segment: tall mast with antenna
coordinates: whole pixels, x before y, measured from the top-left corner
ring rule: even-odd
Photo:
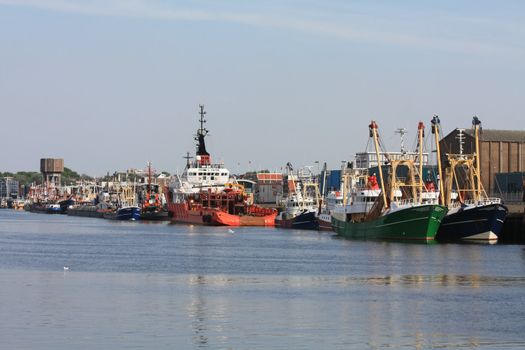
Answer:
[[[465,129],[458,129],[458,133],[456,136],[457,140],[458,138],[459,148],[459,153],[462,157],[463,154],[465,141],[464,132]]]
[[[190,160],[194,157],[191,157],[189,152],[187,152],[186,156],[182,158],[186,159],[186,168],[190,168],[191,164],[190,165]]]
[[[199,110],[200,120],[199,118],[200,127],[197,131],[195,138],[197,142],[197,152],[196,152],[198,164],[202,166],[211,164],[210,154],[206,151],[205,142],[205,137],[209,131],[203,125],[207,122],[204,118],[206,113],[204,110],[204,105],[199,105],[200,111]]]
[[[407,132],[405,128],[398,128],[395,132],[395,133],[400,135],[400,143],[401,151],[404,155],[406,152],[406,150],[404,144],[404,136]]]
[[[476,152],[475,156],[476,164],[476,177],[477,183],[476,200],[479,200],[481,196],[481,189],[480,168],[479,146],[479,135],[481,128],[481,122],[477,116],[474,116],[473,119],[472,124],[474,128],[475,134],[475,142]]]

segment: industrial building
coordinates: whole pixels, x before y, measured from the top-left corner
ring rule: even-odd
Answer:
[[[12,177],[2,177],[4,178],[0,178],[0,199],[6,199],[8,198],[15,199],[19,197],[19,182]]]
[[[497,130],[483,129],[480,135],[479,146],[480,144],[480,175],[482,180],[482,184],[488,194],[500,196],[510,190],[508,188],[501,188],[500,184],[496,181],[496,174],[507,173],[524,172],[525,160],[525,131],[507,130]],[[440,146],[442,154],[442,161],[446,161],[446,153],[453,154],[473,154],[476,150],[474,133],[473,129],[458,129],[454,130],[446,136],[440,142]],[[517,190],[513,186],[512,190]]]
[[[256,173],[256,183],[255,202],[263,204],[276,203],[277,198],[281,198],[283,194],[283,174],[279,173]]]

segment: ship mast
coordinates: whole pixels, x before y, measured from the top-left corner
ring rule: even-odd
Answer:
[[[420,121],[418,125],[418,131],[419,153],[419,203],[421,204],[422,200],[423,190],[423,146],[424,130],[424,126],[423,122]]]
[[[148,165],[148,195],[151,196],[151,163],[149,160]]]
[[[432,132],[435,136],[436,150],[436,154],[438,169],[439,181],[438,186],[440,194],[439,195],[439,204],[444,206],[444,199],[445,201],[444,195],[442,171],[441,161],[440,148],[439,139],[440,119],[436,114],[431,121],[432,127]]]
[[[195,138],[197,142],[197,152],[196,152],[198,164],[202,166],[203,165],[210,165],[211,161],[209,153],[206,151],[205,142],[205,137],[210,132],[203,125],[207,122],[204,118],[206,113],[204,110],[204,105],[199,105],[200,110],[199,113],[200,117],[199,119],[200,127],[197,131]]]
[[[378,139],[377,130],[378,126],[376,122],[372,120],[370,125],[369,126],[370,133],[374,140],[375,147],[377,159],[379,176],[380,176],[381,192],[383,197],[383,201],[384,201],[383,205],[385,209],[388,208],[388,204],[386,194],[382,170],[380,154],[379,147],[379,143]]]
[[[406,150],[404,144],[404,137],[407,132],[405,128],[398,128],[395,132],[395,133],[400,135],[400,149],[402,154],[405,154],[406,152]]]
[[[187,152],[186,156],[182,158],[186,159],[186,167],[187,169],[190,168],[191,164],[190,165],[190,160],[194,157],[191,157],[189,152]]]
[[[481,122],[476,115],[473,118],[472,124],[474,128],[475,134],[475,142],[476,152],[475,156],[476,166],[476,186],[477,184],[476,192],[476,196],[475,201],[479,201],[481,194],[480,168],[479,145],[479,133],[481,126]]]

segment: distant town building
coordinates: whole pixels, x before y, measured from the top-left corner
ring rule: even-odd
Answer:
[[[0,198],[4,199],[5,198],[10,198],[15,199],[19,197],[19,182],[12,177],[2,177],[4,178],[0,178]]]
[[[483,129],[480,135],[480,175],[482,180],[482,184],[488,194],[499,194],[503,192],[507,192],[507,189],[501,188],[496,181],[496,174],[503,173],[520,173],[525,171],[525,135],[525,131],[507,130],[497,130]],[[475,139],[472,129],[458,129],[454,130],[446,136],[440,141],[440,145],[443,162],[446,158],[446,153],[455,154],[471,154],[475,153]]]

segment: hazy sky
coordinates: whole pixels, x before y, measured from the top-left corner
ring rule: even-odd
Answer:
[[[369,120],[377,119],[383,139],[395,149],[400,146],[394,130],[400,127],[408,128],[407,144],[411,146],[418,120],[428,123],[434,113],[440,115],[446,133],[455,127],[469,127],[474,114],[478,115],[486,128],[525,129],[525,1],[372,1],[278,0],[256,1],[234,0],[219,1],[99,0],[0,0],[0,171],[38,170],[40,157],[63,157],[68,168],[93,175],[145,166],[150,159],[156,169],[172,171],[183,168],[185,151],[195,152],[193,136],[197,127],[198,104],[205,104],[209,128],[208,149],[216,161],[223,160],[232,172],[260,169],[278,169],[289,161],[296,165],[313,165],[316,160],[327,161],[332,169],[366,147]]]

